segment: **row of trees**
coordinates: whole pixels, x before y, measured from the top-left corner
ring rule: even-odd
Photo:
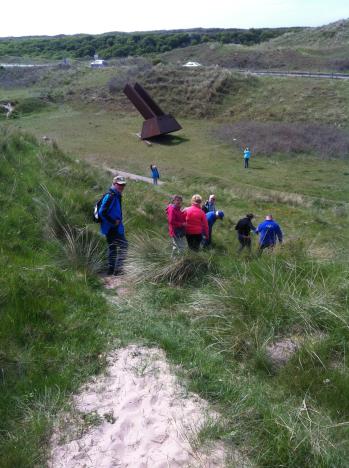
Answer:
[[[176,48],[181,48],[202,43],[211,42],[232,43],[248,45],[256,44],[278,36],[296,28],[279,28],[275,29],[251,29],[247,30],[229,29],[201,29],[185,31],[178,31],[143,33],[110,33],[99,35],[84,35],[45,37],[10,38],[0,39],[0,56],[17,56],[40,57],[54,59],[60,59],[67,57],[79,59],[92,57],[96,53],[105,60],[115,57],[132,56],[166,52]]]

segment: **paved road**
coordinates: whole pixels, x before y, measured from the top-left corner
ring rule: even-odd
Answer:
[[[270,76],[293,77],[299,77],[327,79],[332,79],[349,80],[349,74],[329,73],[324,73],[300,72],[294,71],[296,72],[272,71],[263,71],[255,70],[257,71],[243,70],[238,70],[239,73],[254,75],[259,76]]]

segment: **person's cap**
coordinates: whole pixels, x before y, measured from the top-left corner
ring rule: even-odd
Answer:
[[[216,216],[221,219],[225,218],[224,217],[224,212],[220,210],[216,212]]]
[[[250,213],[249,213],[245,215],[247,216],[246,217],[251,219],[254,218],[254,214]]]
[[[125,185],[127,184],[126,180],[124,176],[117,176],[113,178],[113,183],[115,183],[119,185]]]

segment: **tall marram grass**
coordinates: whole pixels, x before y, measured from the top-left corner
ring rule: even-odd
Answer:
[[[184,254],[171,257],[171,249],[169,240],[162,237],[155,233],[148,233],[141,235],[134,235],[132,238],[125,267],[125,271],[128,278],[136,283],[148,282],[153,283],[168,283],[176,285],[184,285],[194,281],[200,280],[205,276],[214,273],[216,269],[215,263],[212,255],[206,252],[194,253],[188,250]]]
[[[93,274],[99,273],[105,268],[106,262],[106,254],[105,243],[100,236],[88,227],[80,227],[71,224],[70,216],[67,210],[50,192],[46,186],[42,186],[42,195],[36,200],[45,218],[44,226],[48,237],[57,241],[60,244],[61,260],[62,265],[69,266],[86,273]]]
[[[99,357],[106,347],[112,330],[112,318],[104,299],[98,289],[98,281],[91,275],[85,275],[80,272],[95,271],[98,250],[95,236],[83,228],[85,216],[82,206],[66,201],[79,196],[86,190],[86,181],[81,182],[82,173],[74,182],[57,177],[57,170],[64,165],[75,169],[74,162],[53,148],[41,148],[33,137],[7,130],[0,130],[0,173],[1,181],[0,200],[4,210],[0,235],[0,307],[1,311],[0,348],[0,466],[6,468],[44,466],[51,425],[57,411],[63,407],[69,396],[90,375],[99,371],[103,363]],[[92,187],[97,183],[87,179]],[[63,250],[65,261],[61,262]]]

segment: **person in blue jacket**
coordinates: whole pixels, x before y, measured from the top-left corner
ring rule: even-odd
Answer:
[[[160,175],[157,166],[155,164],[151,164],[150,166],[151,176],[153,180],[153,183],[154,185],[158,185],[158,180],[160,177]]]
[[[108,275],[116,275],[122,272],[123,264],[126,256],[128,245],[125,235],[125,231],[123,223],[122,206],[122,193],[126,184],[126,179],[122,176],[115,176],[108,193],[104,196],[99,210],[99,214],[101,218],[101,233],[106,236],[108,247]]]
[[[213,226],[217,219],[219,219],[223,220],[224,216],[224,212],[220,210],[218,211],[211,211],[206,213],[206,217],[208,222],[209,232],[209,237],[206,239],[204,239],[203,246],[206,247],[210,246],[212,242],[212,232]]]
[[[256,232],[259,236],[259,249],[260,253],[266,248],[272,249],[275,245],[278,240],[281,244],[283,240],[283,235],[280,226],[273,219],[272,215],[266,215],[265,221],[258,225]]]
[[[244,168],[248,168],[249,166],[249,160],[251,156],[251,152],[249,148],[250,147],[246,147],[244,151],[243,157],[244,159]]]

